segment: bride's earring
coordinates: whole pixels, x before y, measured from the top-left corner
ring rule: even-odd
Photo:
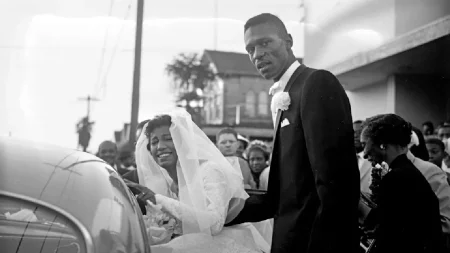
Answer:
[[[385,148],[386,147],[382,144],[381,143],[380,147],[383,151]]]

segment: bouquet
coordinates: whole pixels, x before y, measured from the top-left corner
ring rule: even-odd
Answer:
[[[371,173],[372,178],[371,181],[369,188],[372,191],[371,198],[375,203],[378,203],[379,196],[380,190],[379,190],[382,178],[391,170],[386,162],[382,162],[381,164],[377,164],[372,168]]]
[[[147,234],[151,245],[155,245],[168,243],[173,238],[182,234],[181,229],[181,225],[179,221],[174,217],[167,213],[163,211],[157,206],[151,204],[146,206],[147,214],[143,216]]]

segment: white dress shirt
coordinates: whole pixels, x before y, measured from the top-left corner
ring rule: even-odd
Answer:
[[[360,190],[363,192],[369,193],[371,192],[369,188],[371,181],[371,171],[372,167],[370,162],[366,159],[364,159],[364,154],[365,153],[361,152],[357,154],[358,161],[358,165],[360,172]]]
[[[301,66],[299,62],[295,60],[282,76],[279,81],[274,83],[274,85],[270,88],[269,93],[272,97],[276,94],[280,92],[283,92],[287,84],[294,73],[297,69],[297,68]],[[271,103],[271,108],[272,116],[274,127],[275,128],[276,121],[277,115],[277,111],[275,107],[274,106],[274,102],[272,98]]]

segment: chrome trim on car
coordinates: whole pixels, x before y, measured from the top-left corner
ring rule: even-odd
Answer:
[[[81,233],[84,238],[87,253],[94,253],[95,249],[92,238],[89,232],[78,219],[66,211],[56,206],[43,201],[20,194],[10,192],[2,190],[0,190],[0,196],[2,195],[37,204],[43,206],[59,213],[63,215],[68,219],[75,224]]]

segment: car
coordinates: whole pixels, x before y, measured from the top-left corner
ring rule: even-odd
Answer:
[[[0,248],[2,253],[56,252],[61,253],[104,253],[108,252],[145,253],[150,252],[150,247],[141,210],[131,192],[116,171],[104,161],[89,153],[63,148],[48,144],[16,139],[9,137],[0,137]]]

